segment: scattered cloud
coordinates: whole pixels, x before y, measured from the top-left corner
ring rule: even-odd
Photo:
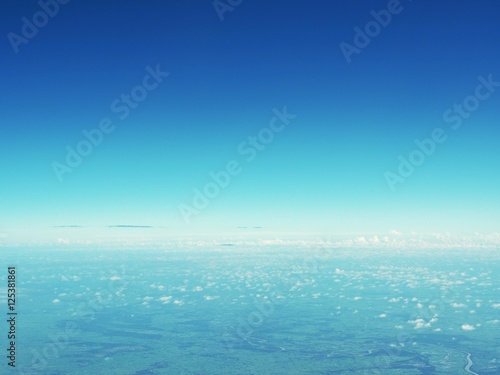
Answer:
[[[153,226],[145,225],[125,225],[121,224],[123,225],[112,225],[106,226],[109,228],[153,228]]]
[[[258,235],[254,232],[263,228],[255,227],[237,227],[241,229],[248,229],[248,236],[226,234],[219,240],[214,240],[213,236],[209,235],[205,238],[199,235],[187,236],[175,235],[170,232],[152,233],[150,237],[134,237],[124,229],[137,229],[166,228],[163,226],[118,224],[113,225],[90,227],[71,225],[65,225],[57,226],[61,231],[66,230],[93,230],[97,228],[120,229],[130,237],[109,237],[109,234],[101,234],[96,236],[60,234],[49,239],[27,241],[9,236],[9,244],[4,238],[0,242],[0,246],[44,245],[50,244],[93,245],[105,246],[110,248],[121,247],[162,247],[168,242],[184,248],[211,247],[230,246],[247,247],[286,247],[320,249],[330,250],[337,249],[369,249],[394,251],[463,249],[476,251],[490,249],[495,250],[500,249],[500,233],[461,235],[453,235],[448,233],[437,235],[436,233],[424,234],[412,233],[395,235],[369,234],[303,235],[295,233],[276,235]],[[434,282],[441,283],[440,279]]]

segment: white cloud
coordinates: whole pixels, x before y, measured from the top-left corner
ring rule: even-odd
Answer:
[[[431,325],[430,321],[426,323],[424,319],[420,318],[418,318],[414,320],[409,320],[408,323],[413,324],[415,324],[414,329],[429,328]]]
[[[431,324],[429,323],[418,322],[415,326],[414,329],[416,329],[427,328],[431,326]]]
[[[475,327],[471,325],[467,324],[463,324],[461,327],[462,329],[466,331],[470,331],[475,330]]]
[[[208,301],[211,300],[217,299],[220,297],[218,296],[214,296],[206,295],[208,296],[204,296],[204,299]],[[278,298],[281,296],[276,297]]]
[[[270,247],[277,246],[296,246],[312,248],[378,248],[382,246],[386,249],[402,250],[465,249],[498,249],[500,245],[500,233],[477,233],[469,235],[461,235],[446,233],[418,233],[411,231],[403,233],[393,228],[390,232],[380,233],[373,233],[341,234],[334,236],[318,236],[298,239],[294,236],[270,239],[258,239],[244,238],[232,239],[231,243],[236,246],[266,246]],[[91,241],[86,238],[58,238],[51,237],[43,240],[28,242],[32,245],[51,245],[58,244],[66,246],[93,246],[97,244],[107,249],[116,248],[131,248],[135,249],[139,247],[164,246],[166,240],[152,239],[132,240],[128,238],[116,238],[110,239],[102,237]],[[211,239],[204,239],[186,238],[181,245],[192,248],[213,248],[219,250],[221,244]],[[0,247],[26,244],[24,240],[14,239],[10,234],[8,244],[0,237]],[[173,241],[172,244],[179,245],[179,241]]]
[[[368,242],[364,236],[360,237],[358,237],[355,241],[356,244],[359,245],[368,245]]]

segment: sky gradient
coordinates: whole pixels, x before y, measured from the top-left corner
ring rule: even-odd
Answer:
[[[58,3],[58,10],[30,39],[23,35],[23,21],[45,23],[41,5],[35,1],[11,2],[1,4],[2,52],[2,135],[0,139],[2,174],[0,201],[0,244],[129,238],[133,239],[229,235],[268,238],[333,234],[354,236],[399,233],[486,235],[500,232],[499,143],[500,61],[498,15],[500,4],[492,0],[443,2],[425,1],[318,1],[313,4],[305,1],[243,1],[220,16],[211,1],[100,2],[75,0]],[[225,170],[231,161],[234,174],[205,204],[194,205],[195,195],[214,180],[209,174]],[[442,129],[441,141],[426,155],[413,154],[419,165],[399,173],[401,157],[407,160],[418,147],[414,141],[431,138],[435,129]],[[75,151],[91,130],[100,128],[99,142],[73,167],[67,167],[68,146]],[[387,7],[397,9],[385,27],[374,25],[373,11],[386,16]],[[364,47],[355,44],[357,30],[374,33]],[[347,43],[357,50],[347,60],[340,43]],[[72,169],[58,176],[53,163]],[[267,141],[252,145],[252,137]],[[191,207],[189,219],[182,212]]]

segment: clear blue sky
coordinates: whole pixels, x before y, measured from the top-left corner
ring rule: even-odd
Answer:
[[[2,37],[1,102],[2,106],[0,224],[0,235],[18,241],[66,237],[64,226],[82,226],[90,238],[109,233],[141,236],[153,229],[160,235],[238,233],[247,231],[269,237],[281,233],[386,233],[393,229],[405,232],[500,232],[499,164],[500,124],[500,86],[482,87],[478,94],[488,98],[466,103],[469,109],[457,129],[456,113],[443,120],[443,113],[477,92],[478,76],[500,82],[498,1],[459,1],[402,0],[391,21],[347,62],[340,45],[343,41],[355,47],[355,26],[364,31],[374,12],[388,8],[388,1],[243,1],[220,18],[211,1],[70,1],[45,20],[37,1],[5,2],[0,6]],[[230,160],[236,160],[240,172],[201,209],[184,220],[180,207],[193,206],[194,189],[202,190],[212,180],[208,173],[225,169]],[[388,184],[387,173],[397,174],[401,156],[407,159],[416,148],[415,139],[429,138],[435,128],[442,128],[447,138],[408,176]],[[53,163],[66,164],[67,146],[75,149],[84,138],[83,131],[94,129],[108,117],[113,128],[71,172],[56,174]],[[248,137],[257,136],[283,108],[295,116],[261,151],[249,144]],[[148,95],[126,115],[115,101],[135,88],[135,95]],[[43,24],[34,35],[20,43],[9,32],[22,37],[23,18]],[[150,89],[136,88],[156,68],[170,75],[144,81]],[[155,228],[109,228],[115,225],[150,226]],[[256,157],[250,161],[249,147],[254,148]]]

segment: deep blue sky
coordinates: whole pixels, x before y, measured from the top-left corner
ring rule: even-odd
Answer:
[[[402,11],[348,63],[338,45],[342,42],[353,44],[355,26],[363,29],[373,18],[369,11],[387,9],[387,1],[244,1],[220,20],[211,1],[72,1],[60,7],[59,12],[15,53],[7,35],[12,32],[22,36],[23,16],[30,20],[41,9],[36,1],[3,2],[0,7],[2,37],[1,102],[2,106],[0,224],[0,235],[15,242],[68,237],[66,224],[88,227],[83,237],[95,238],[109,234],[107,226],[121,224],[154,226],[158,236],[250,232],[272,237],[288,233],[388,233],[392,228],[404,232],[490,233],[500,231],[499,166],[500,156],[499,86],[456,130],[442,118],[445,111],[474,93],[480,76],[500,82],[500,60],[498,16],[500,5],[497,1],[401,1]],[[194,187],[201,190],[210,181],[209,172],[224,169],[229,160],[236,160],[243,170],[187,224],[180,212],[180,204],[192,205]],[[53,162],[65,163],[67,145],[75,149],[84,138],[81,131],[96,128],[104,117],[110,117],[115,127],[71,173],[65,173],[61,182],[53,169]],[[390,187],[385,173],[397,173],[400,155],[407,158],[416,147],[413,140],[429,138],[435,128],[443,128],[448,138],[404,181]],[[109,105],[142,82],[148,67],[158,66],[170,75],[121,121]],[[238,152],[238,146],[270,124],[274,108],[283,109],[296,116],[251,162]],[[138,229],[132,236],[149,236],[147,229]]]

